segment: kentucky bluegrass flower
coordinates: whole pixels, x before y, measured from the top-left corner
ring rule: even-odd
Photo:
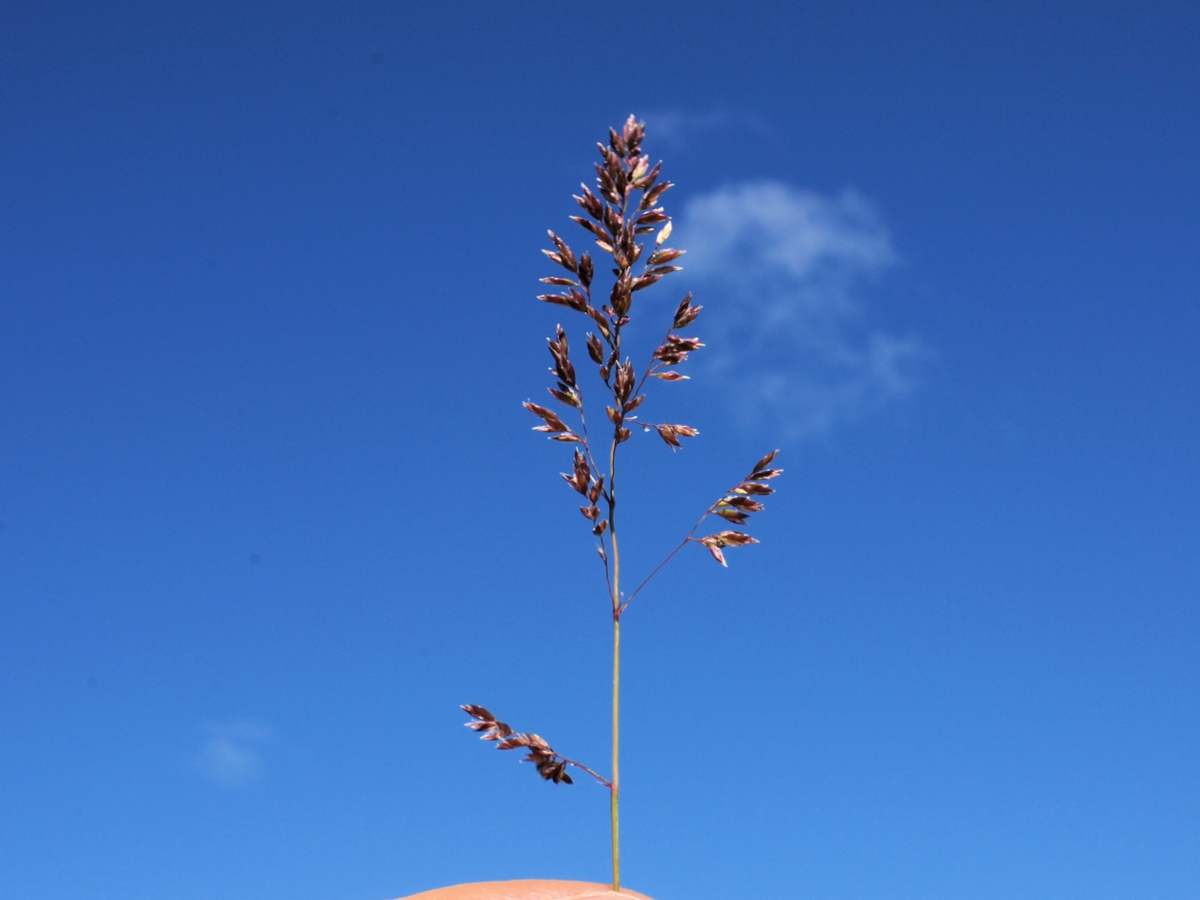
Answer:
[[[683,447],[680,439],[698,436],[697,429],[681,424],[648,421],[640,415],[649,378],[672,383],[688,379],[675,368],[704,346],[698,338],[676,334],[696,320],[702,309],[687,295],[678,305],[665,336],[639,375],[631,359],[622,357],[622,333],[631,322],[634,296],[682,268],[672,263],[686,252],[663,246],[673,230],[671,219],[657,202],[673,184],[659,180],[661,162],[651,167],[649,157],[640,153],[646,127],[631,115],[620,132],[610,128],[608,146],[600,144],[596,192],[582,185],[582,196],[573,197],[586,215],[571,217],[612,261],[613,282],[605,303],[594,282],[597,268],[589,251],[577,256],[563,239],[549,231],[555,249],[542,252],[569,274],[544,277],[540,281],[563,290],[537,298],[575,311],[586,317],[597,330],[586,334],[587,355],[596,367],[610,429],[601,440],[589,432],[584,393],[569,354],[568,336],[560,324],[548,341],[556,384],[548,392],[578,424],[567,424],[557,411],[528,401],[523,405],[543,422],[534,428],[556,441],[574,445],[571,471],[561,476],[585,501],[580,511],[597,541],[597,552],[603,564],[614,634],[611,779],[557,752],[540,735],[517,732],[482,706],[463,705],[472,720],[466,725],[502,750],[522,748],[543,779],[557,783],[573,783],[567,769],[573,767],[590,775],[610,792],[613,890],[620,890],[619,795],[620,628],[627,606],[681,549],[692,543],[703,546],[721,566],[727,565],[723,550],[758,542],[745,531],[722,530],[696,538],[696,532],[713,515],[740,527],[764,507],[760,499],[774,492],[766,483],[783,472],[770,467],[778,450],[759,459],[748,475],[711,505],[672,552],[627,595],[622,591],[617,519],[617,467],[619,447],[638,431],[656,433],[673,450]],[[638,269],[647,244],[640,240],[655,233],[652,250]]]

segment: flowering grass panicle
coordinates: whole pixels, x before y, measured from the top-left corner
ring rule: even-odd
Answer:
[[[679,544],[628,594],[622,591],[617,511],[619,448],[636,433],[655,433],[674,451],[699,432],[688,425],[645,419],[643,409],[650,379],[670,383],[688,380],[677,367],[705,345],[697,338],[677,334],[696,320],[702,310],[688,293],[677,306],[664,338],[641,370],[622,351],[622,335],[632,321],[635,295],[682,269],[676,262],[686,251],[665,246],[673,225],[659,200],[673,185],[660,178],[661,167],[641,152],[646,126],[631,115],[620,132],[610,128],[608,145],[601,143],[595,191],[582,184],[582,194],[574,197],[584,214],[570,217],[612,264],[612,282],[606,296],[596,283],[596,264],[589,250],[577,255],[563,238],[549,231],[553,248],[542,252],[565,272],[540,279],[560,291],[538,295],[539,300],[578,312],[594,330],[585,335],[587,354],[596,371],[595,386],[604,402],[607,427],[589,429],[585,395],[572,360],[566,330],[559,324],[548,343],[555,383],[548,390],[563,412],[527,401],[524,406],[542,422],[533,429],[573,447],[570,471],[561,476],[583,501],[580,511],[596,542],[604,570],[614,634],[611,775],[608,779],[583,764],[558,753],[538,734],[519,733],[481,706],[464,704],[470,727],[501,750],[522,749],[543,780],[573,784],[568,770],[573,767],[589,775],[610,792],[613,890],[620,890],[619,794],[620,630],[622,616],[634,598],[688,544],[702,545],[721,566],[727,565],[724,551],[758,542],[746,531],[726,529],[695,536],[713,515],[739,528],[763,508],[762,499],[774,492],[768,482],[783,472],[771,466],[778,450],[769,453],[706,510]]]

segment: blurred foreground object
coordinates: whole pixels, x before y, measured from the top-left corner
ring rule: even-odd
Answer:
[[[415,894],[399,900],[589,900],[593,898],[627,897],[642,900],[652,900],[643,894],[627,890],[614,891],[610,885],[576,881],[544,880],[519,880],[515,881],[485,882],[458,885]]]

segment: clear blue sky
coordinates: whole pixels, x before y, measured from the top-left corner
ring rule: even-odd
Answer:
[[[546,227],[562,230],[606,128],[636,111],[675,188],[666,197],[688,270],[647,293],[646,311],[667,311],[687,282],[704,306],[691,382],[662,386],[662,407],[703,434],[675,456],[650,438],[631,448],[628,567],[646,570],[719,490],[775,445],[787,470],[749,548],[721,570],[699,550],[680,559],[625,617],[624,881],[660,900],[1194,898],[1200,890],[1200,61],[1200,7],[1185,3],[201,4],[7,4],[0,19],[0,895],[13,898],[379,900],[460,881],[525,877],[606,878],[606,796],[595,784],[555,787],[471,739],[456,705],[481,702],[583,761],[606,758],[609,624],[594,552],[559,476],[567,454],[534,435],[520,401],[545,395],[545,336],[570,313],[536,302]]]

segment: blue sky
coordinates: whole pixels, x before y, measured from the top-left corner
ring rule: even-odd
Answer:
[[[606,758],[610,634],[601,575],[561,472],[568,454],[534,435],[520,401],[545,395],[545,338],[568,312],[537,302],[547,227],[564,233],[604,132],[634,111],[648,123],[647,152],[663,160],[685,272],[643,294],[649,335],[686,287],[705,306],[691,382],[660,387],[659,402],[702,435],[674,456],[654,438],[629,446],[624,556],[645,572],[724,486],[776,445],[787,472],[754,532],[762,540],[720,569],[699,549],[676,562],[624,618],[624,882],[661,900],[692,898],[1194,898],[1200,880],[1200,465],[1200,168],[1200,14],[1192,4],[749,4],[589,4],[22,4],[0,13],[0,895],[25,898],[389,898],[464,880],[607,877],[606,795],[593,784],[557,788],[470,738],[456,704],[481,702],[583,761]]]

